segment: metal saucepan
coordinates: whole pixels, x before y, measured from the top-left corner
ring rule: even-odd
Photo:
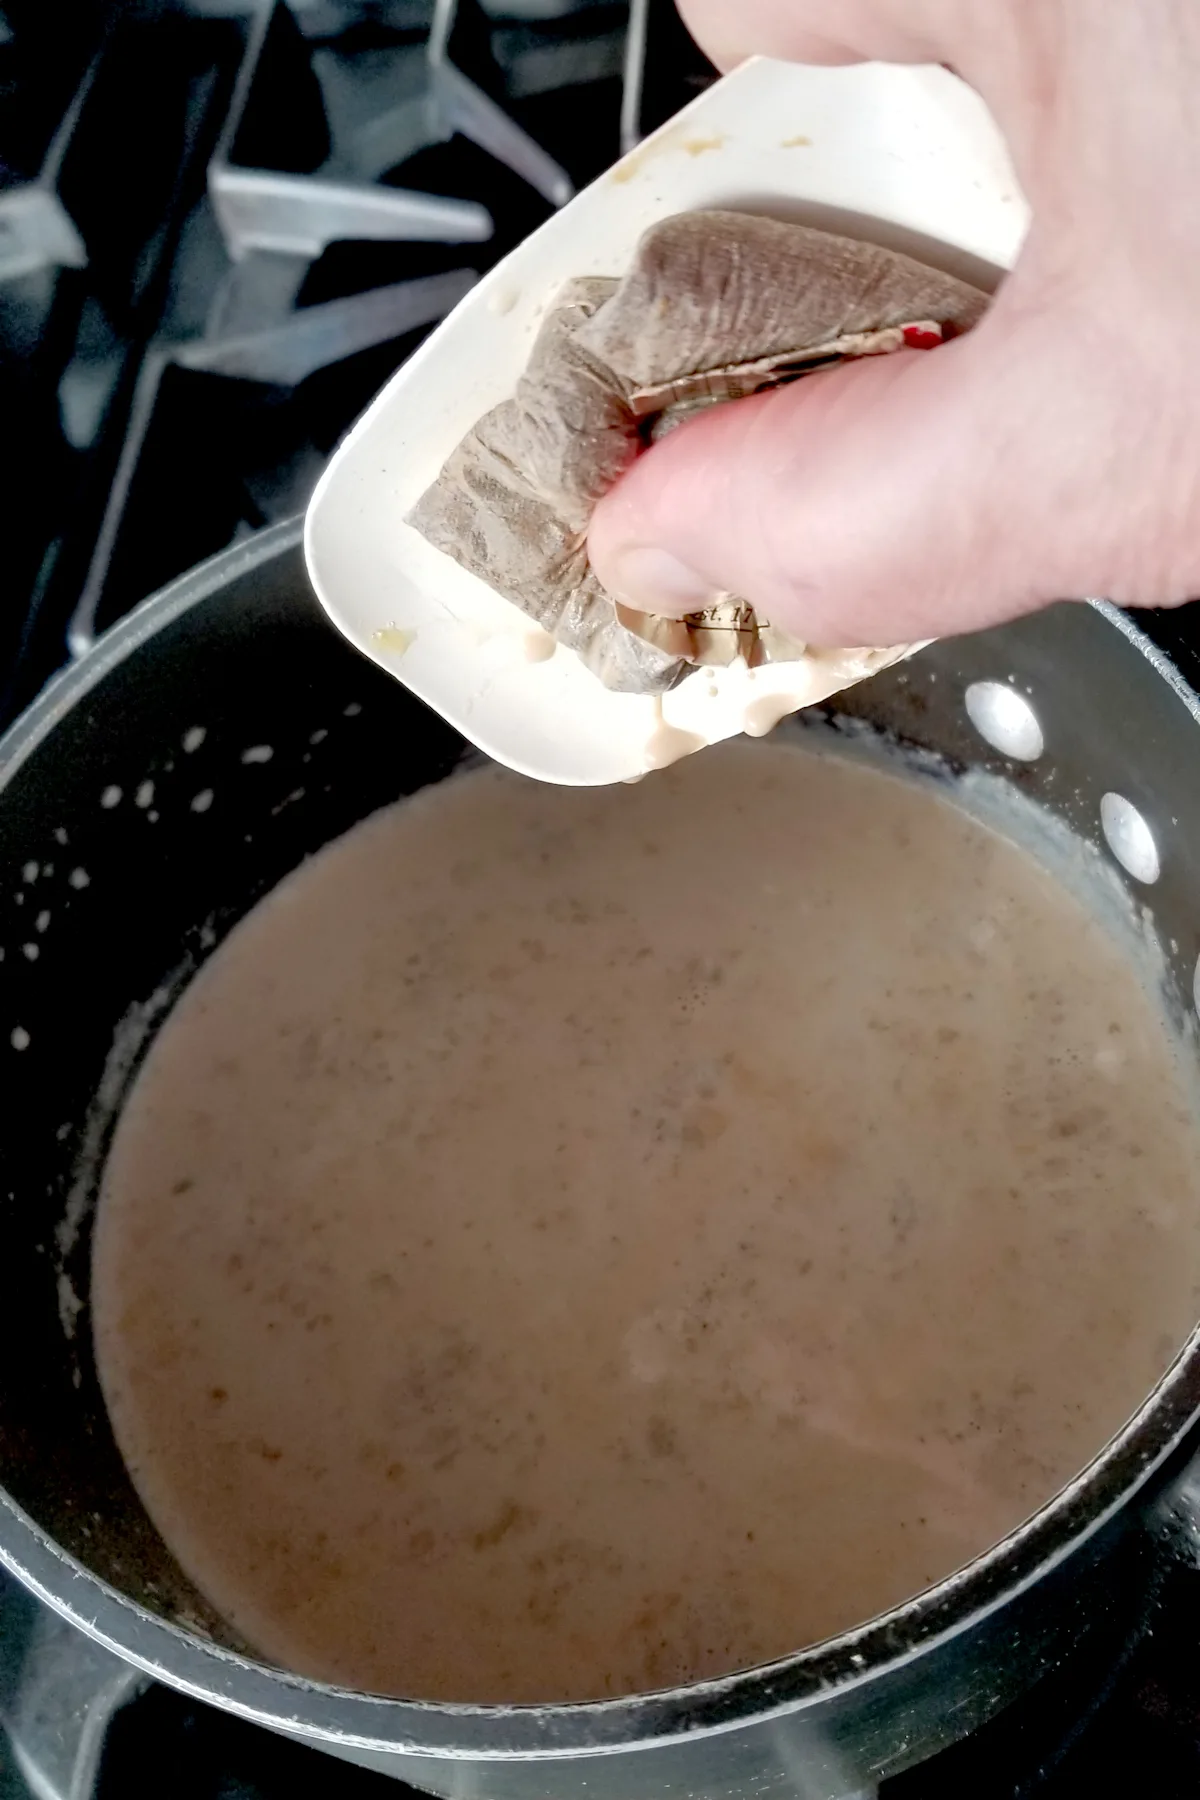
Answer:
[[[696,1686],[595,1704],[517,1708],[409,1703],[340,1691],[275,1670],[242,1653],[179,1570],[142,1509],[112,1441],[93,1365],[87,1307],[90,1206],[112,1119],[155,1020],[213,944],[299,860],[379,806],[447,775],[464,750],[452,730],[336,636],[307,590],[296,525],[276,528],[208,563],[138,609],[50,688],[0,745],[0,1069],[0,1557],[32,1590],[120,1658],[219,1707],[442,1795],[514,1800],[649,1800],[653,1796],[839,1796],[862,1791],[980,1724],[1047,1668],[1115,1641],[1145,1614],[1158,1546],[1189,1511],[1189,1429],[1200,1405],[1200,1342],[1196,1337],[1125,1430],[1077,1481],[1020,1530],[957,1575],[860,1629],[771,1665]],[[941,643],[842,699],[840,707],[963,763],[1007,773],[1099,842],[1101,796],[1116,792],[1138,809],[1154,834],[1162,873],[1140,890],[1170,948],[1178,1005],[1191,1009],[1200,927],[1200,705],[1173,665],[1113,611],[1078,604],[976,638]],[[968,684],[1012,679],[1034,707],[1046,745],[1035,761],[1007,762],[970,723],[963,698]],[[93,1642],[67,1632],[56,1650],[79,1643],[84,1686],[126,1692]],[[243,761],[244,750],[267,743],[272,759]]]

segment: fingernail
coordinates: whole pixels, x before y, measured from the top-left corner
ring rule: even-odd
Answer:
[[[636,609],[669,617],[679,617],[715,604],[720,596],[716,588],[669,552],[653,547],[638,547],[622,552],[616,563],[614,589],[617,598]]]

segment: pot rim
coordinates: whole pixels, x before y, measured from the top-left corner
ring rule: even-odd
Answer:
[[[1005,1538],[930,1588],[861,1625],[779,1659],[704,1682],[593,1702],[511,1706],[418,1701],[370,1695],[297,1676],[212,1644],[127,1597],[68,1554],[0,1488],[0,1562],[47,1604],[113,1653],[186,1693],[262,1724],[342,1748],[445,1759],[538,1760],[625,1752],[678,1738],[711,1735],[817,1705],[920,1658],[994,1612],[1055,1568],[1112,1520],[1177,1451],[1200,1410],[1200,1323],[1129,1421],[1067,1486]],[[144,601],[101,636],[83,660],[60,671],[0,739],[0,791],[77,703],[167,626],[236,579],[301,547],[303,521],[299,517],[267,529],[209,559]],[[1165,654],[1129,619],[1105,601],[1086,603],[1154,667],[1200,725],[1200,700]]]

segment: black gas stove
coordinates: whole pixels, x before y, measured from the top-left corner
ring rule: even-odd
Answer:
[[[5,0],[0,7],[0,411],[8,454],[5,582],[0,608],[0,718],[21,709],[67,652],[77,654],[135,602],[239,536],[301,510],[332,447],[382,383],[483,271],[713,75],[660,0],[636,0],[633,33],[626,0],[156,0]]]
[[[5,438],[4,578],[0,591],[0,725],[14,717],[56,668],[145,595],[241,536],[302,510],[328,452],[382,383],[477,278],[549,213],[714,78],[667,0],[137,0],[0,0],[0,418]],[[310,1787],[349,1799],[409,1791],[123,1672],[92,1680],[63,1653],[65,1626],[0,1571],[0,1800],[280,1800]],[[1148,1569],[1145,1626],[1046,1681],[982,1732],[879,1789],[882,1800],[1139,1795],[1192,1800],[1200,1794],[1200,1571],[1167,1562]],[[1195,680],[1200,664],[1195,618],[1172,615],[1152,625]]]

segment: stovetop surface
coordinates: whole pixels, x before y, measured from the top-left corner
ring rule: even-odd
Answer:
[[[0,412],[8,448],[5,575],[0,601],[0,726],[17,714],[64,659],[149,592],[248,532],[301,510],[329,451],[378,388],[470,282],[548,215],[567,187],[583,185],[714,77],[666,0],[455,0],[440,65],[428,49],[433,0],[252,0],[0,0]],[[1055,1675],[973,1738],[882,1787],[883,1800],[989,1800],[1149,1794],[1163,1800],[1200,1796],[1200,1572],[1164,1568],[1149,1628],[1099,1666]],[[276,1800],[335,1782],[341,1800],[402,1795],[403,1785],[341,1764],[154,1685],[114,1715],[87,1800]],[[0,1572],[0,1718],[10,1715],[35,1602]],[[1200,634],[1192,611],[1147,621],[1200,687]],[[332,212],[322,181],[350,178],[393,214]],[[35,1800],[1,1728],[0,1800]],[[304,228],[283,251],[271,234],[286,194],[299,206]],[[475,94],[499,105],[515,130],[497,139]],[[469,80],[468,101],[448,109],[445,66]],[[470,204],[491,215],[486,237]],[[36,1800],[69,1800],[40,1786]]]

